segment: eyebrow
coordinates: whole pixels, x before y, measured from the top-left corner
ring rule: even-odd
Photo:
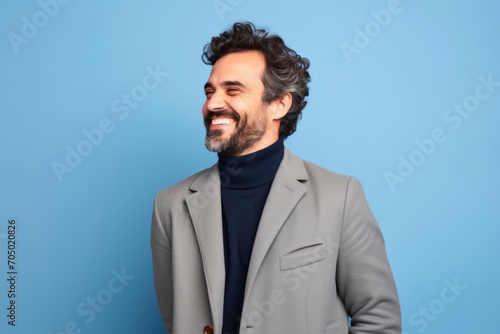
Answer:
[[[239,81],[225,81],[220,85],[224,87],[231,86],[236,86],[244,88],[246,88],[246,86],[242,83]],[[206,90],[208,88],[214,88],[214,86],[212,83],[208,82],[204,85],[204,89]]]

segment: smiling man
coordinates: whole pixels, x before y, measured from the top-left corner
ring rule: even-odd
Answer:
[[[290,92],[284,92],[282,97],[268,103],[262,101],[265,90],[264,84],[262,79],[266,69],[266,62],[262,53],[256,50],[245,50],[224,55],[214,65],[208,81],[205,85],[206,102],[203,107],[203,114],[207,130],[206,145],[209,150],[217,152],[224,156],[240,156],[255,152],[265,148],[276,142],[279,137],[280,121],[290,107],[292,98]]]
[[[286,46],[281,38],[249,23],[235,23],[231,29],[212,39],[204,48],[203,60],[213,68],[204,88],[206,98],[202,112],[207,133],[205,143],[207,149],[218,153],[218,163],[157,194],[154,205],[151,240],[156,291],[162,317],[168,333],[216,333],[220,334],[251,333],[352,333],[401,333],[399,301],[379,227],[369,208],[360,184],[356,179],[331,172],[291,154],[284,146],[284,139],[294,132],[308,96],[309,61]]]

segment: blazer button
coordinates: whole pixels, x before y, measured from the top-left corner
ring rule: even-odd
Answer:
[[[213,334],[214,332],[212,324],[208,324],[204,327],[203,334]]]

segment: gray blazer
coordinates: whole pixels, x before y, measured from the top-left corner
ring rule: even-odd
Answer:
[[[346,333],[401,334],[401,316],[396,288],[386,254],[383,237],[367,203],[361,185],[356,179],[331,172],[291,154],[285,149],[284,157],[274,179],[262,216],[254,244],[247,278],[240,330],[240,334],[254,333],[271,334],[327,334]],[[213,326],[214,333],[221,334],[225,275],[219,172],[216,164],[157,194],[154,205],[151,239],[155,287],[164,324],[169,334],[192,334],[210,332],[209,327]]]

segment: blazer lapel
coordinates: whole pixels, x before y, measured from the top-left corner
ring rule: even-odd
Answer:
[[[279,231],[291,212],[305,193],[306,189],[298,180],[307,180],[307,173],[301,159],[293,155],[285,148],[284,156],[276,174],[272,185],[263,211],[254,243],[248,271],[245,292],[246,297],[253,285],[257,273],[268,250]]]
[[[219,331],[222,330],[222,314],[224,298],[225,272],[223,240],[222,219],[220,188],[220,178],[217,165],[201,173],[189,188],[195,192],[187,197],[186,201],[188,208],[194,227],[202,258],[205,277],[207,285],[212,315],[212,319],[215,329]]]

